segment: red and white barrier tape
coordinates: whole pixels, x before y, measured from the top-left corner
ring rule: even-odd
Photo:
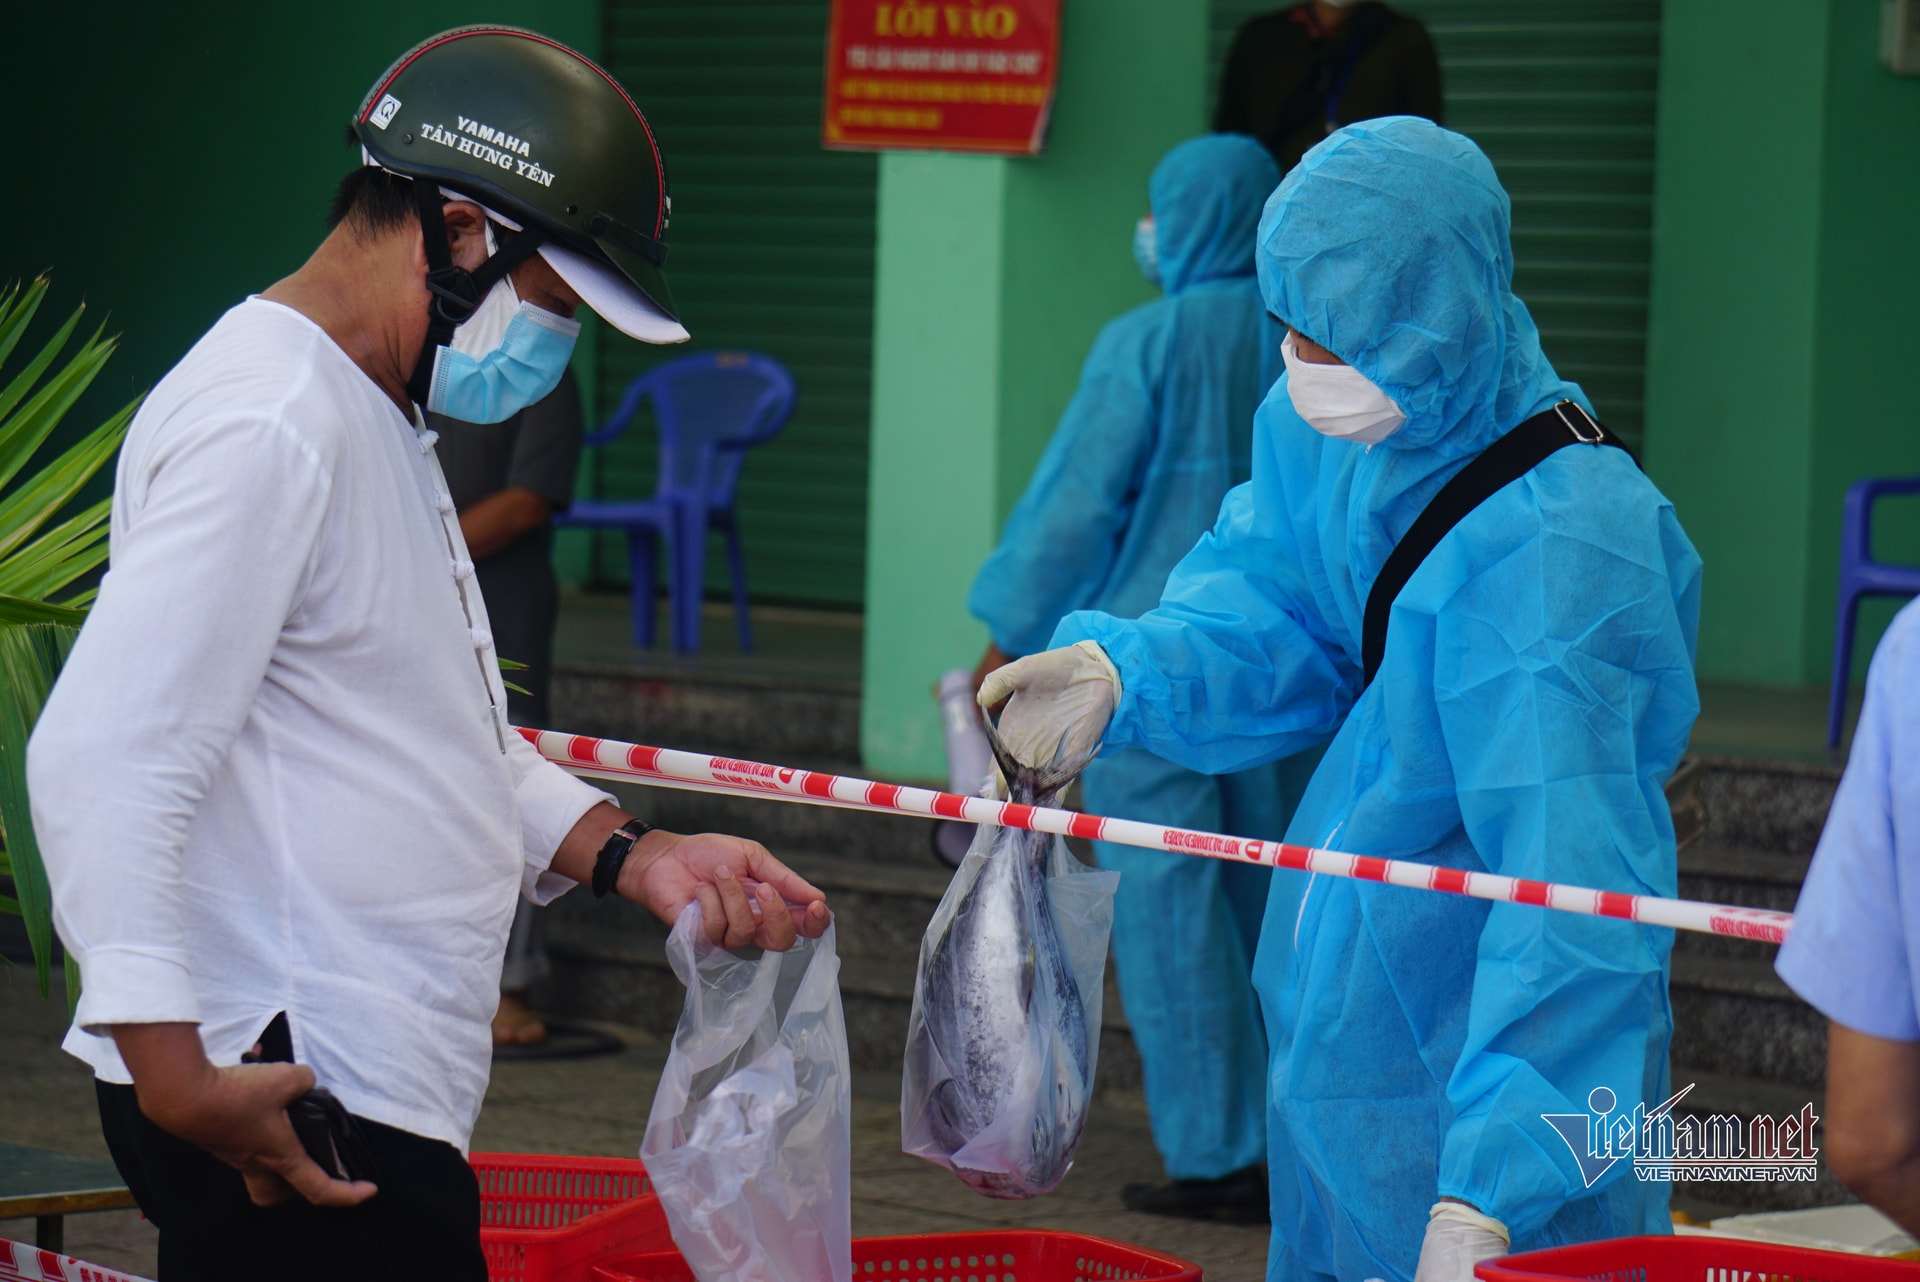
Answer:
[[[1402,886],[1771,943],[1781,943],[1792,926],[1792,914],[1768,910],[1612,892],[1159,825],[871,781],[749,761],[524,728],[519,732],[546,757],[576,774],[684,789],[1004,826]]]

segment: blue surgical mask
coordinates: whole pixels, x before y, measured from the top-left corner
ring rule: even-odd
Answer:
[[[1146,281],[1157,288],[1162,285],[1159,267],[1154,217],[1150,214],[1137,221],[1133,240],[1133,253],[1136,264]]]
[[[578,320],[562,317],[518,299],[509,279],[498,280],[470,319],[455,331],[452,343],[437,350],[426,409],[469,423],[500,423],[548,396],[557,386],[568,364],[581,326]]]

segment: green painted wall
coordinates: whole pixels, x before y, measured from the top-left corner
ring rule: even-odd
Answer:
[[[1202,129],[1207,7],[1203,0],[1107,0],[1065,9],[1059,88],[1047,151],[1035,160],[891,152],[881,160],[862,752],[870,769],[890,777],[944,778],[944,755],[931,688],[943,669],[974,664],[986,643],[984,630],[964,612],[965,594],[1073,391],[1081,363],[1101,324],[1151,295],[1130,259],[1131,226],[1146,209],[1146,177],[1170,145]]]
[[[441,29],[483,18],[529,26],[590,51],[597,42],[598,0],[498,0],[479,11],[461,0],[346,0],[323,7],[233,3],[22,4],[9,6],[0,101],[10,122],[8,176],[0,190],[0,281],[53,269],[55,286],[48,310],[63,312],[83,298],[123,336],[121,351],[69,422],[71,428],[96,420],[160,377],[225,309],[297,267],[324,235],[323,214],[333,186],[360,158],[343,140],[343,129],[370,83],[410,44]]]
[[[1891,76],[1876,63],[1876,7],[1853,0],[1757,0],[1734,24],[1715,0],[1668,0],[1664,8],[1648,384],[1647,467],[1671,498],[1706,562],[1699,670],[1703,679],[1783,685],[1824,681],[1830,659],[1839,513],[1845,487],[1860,476],[1920,472],[1920,443],[1900,377],[1920,340],[1920,321],[1911,302],[1920,272],[1907,234],[1920,188],[1920,80]],[[1920,526],[1895,517],[1881,541],[1885,554],[1920,561]],[[1863,654],[1891,609],[1871,610]]]
[[[1840,519],[1844,490],[1863,477],[1920,474],[1920,410],[1912,396],[1912,376],[1920,350],[1920,265],[1913,232],[1920,223],[1920,78],[1891,75],[1877,61],[1878,5],[1835,0],[1829,18],[1819,286],[1814,333],[1814,400],[1811,418],[1812,458],[1802,681],[1827,680],[1833,639]],[[1875,533],[1876,555],[1892,561],[1920,565],[1920,500],[1900,500],[1881,505]],[[1867,658],[1897,603],[1864,603],[1853,674],[1856,683],[1864,680]]]

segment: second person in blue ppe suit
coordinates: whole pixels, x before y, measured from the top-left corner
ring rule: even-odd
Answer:
[[[1224,494],[1248,477],[1253,414],[1278,368],[1279,325],[1266,315],[1254,274],[1254,240],[1261,209],[1281,177],[1270,155],[1251,137],[1216,135],[1183,142],[1162,159],[1149,180],[1151,218],[1142,224],[1142,270],[1156,270],[1165,295],[1116,318],[1099,336],[1085,364],[1080,385],[996,548],[978,573],[967,604],[993,638],[984,667],[1044,648],[1062,617],[1087,607],[1129,618],[1153,607],[1172,568],[1208,528]],[[1115,903],[1114,950],[1122,999],[1140,1055],[1153,1134],[1172,1184],[1128,1188],[1124,1197],[1137,1210],[1255,1222],[1266,1220],[1264,1042],[1250,970],[1270,872],[1096,842],[1097,863],[1123,873]],[[1271,838],[1282,834],[1307,774],[1267,765],[1214,778],[1137,749],[1106,754],[1082,775],[1083,803],[1095,813]]]
[[[1269,201],[1259,229],[1259,274],[1266,305],[1290,324],[1286,376],[1260,408],[1251,482],[1229,494],[1214,528],[1174,570],[1158,607],[1133,621],[1089,612],[1065,620],[1048,650],[989,676],[982,699],[1016,693],[1001,726],[1028,758],[1104,738],[1110,752],[1144,748],[1198,770],[1235,771],[1334,736],[1288,831],[1293,843],[1666,897],[1677,881],[1672,819],[1662,793],[1699,708],[1692,674],[1700,563],[1666,500],[1621,449],[1570,444],[1497,491],[1459,521],[1397,594],[1376,679],[1362,680],[1362,612],[1381,565],[1444,482],[1515,426],[1583,392],[1556,374],[1512,285],[1508,201],[1488,161],[1468,139],[1402,116],[1345,127],[1311,150]],[[1335,878],[1316,878],[1295,901],[1269,905],[1255,968],[1271,1043],[1268,1091],[1273,1224],[1269,1278],[1465,1282],[1477,1261],[1514,1250],[1668,1229],[1667,1190],[1617,1161],[1589,1187],[1547,1114],[1583,1115],[1606,1086],[1626,1109],[1667,1099],[1669,933],[1628,923]]]

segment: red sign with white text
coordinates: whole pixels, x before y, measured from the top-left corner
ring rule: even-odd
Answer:
[[[1056,81],[1060,0],[833,0],[827,55],[822,142],[829,148],[952,150],[1035,156],[1042,150]]]

